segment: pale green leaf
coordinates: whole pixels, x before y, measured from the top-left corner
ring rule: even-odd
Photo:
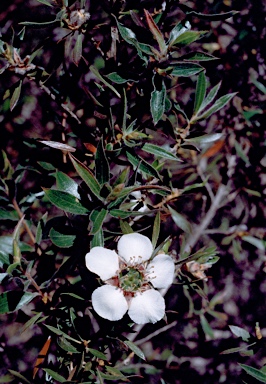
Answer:
[[[139,357],[144,360],[146,360],[145,357],[145,356],[141,349],[132,342],[128,340],[124,341],[124,343]]]
[[[156,156],[160,157],[164,159],[178,161],[182,161],[182,160],[178,158],[172,153],[159,146],[153,144],[147,143],[146,142],[142,148],[142,150],[143,150]]]
[[[165,109],[166,87],[162,81],[162,85],[161,90],[157,90],[154,85],[154,89],[151,94],[150,105],[152,118],[155,126],[162,117]]]
[[[109,83],[103,78],[99,72],[95,67],[91,65],[90,68],[90,70],[96,77],[97,78],[110,89],[120,98],[121,98],[121,96],[117,90]]]
[[[20,309],[31,301],[37,296],[39,296],[39,293],[23,292],[11,291],[7,291],[0,294],[0,314],[4,314],[16,311]]]
[[[229,327],[231,331],[235,336],[240,337],[241,337],[243,341],[248,341],[250,339],[250,335],[249,332],[242,328],[237,326],[231,325],[229,325]]]
[[[191,226],[187,219],[183,216],[168,205],[169,212],[171,213],[172,218],[176,225],[184,231],[184,232],[191,233],[192,229],[191,230]]]
[[[125,234],[133,233],[135,231],[132,228],[126,221],[120,220],[119,223],[120,223],[120,227],[124,235]]]
[[[122,77],[116,72],[113,72],[105,76],[108,78],[108,79],[117,84],[123,84],[129,82],[134,82],[137,80],[130,79],[126,79]]]
[[[56,179],[56,186],[58,190],[66,192],[70,194],[79,199],[80,199],[80,196],[78,192],[78,184],[66,174],[60,171],[57,171],[54,175]]]
[[[197,116],[196,120],[205,119],[209,117],[209,116],[223,108],[237,93],[237,92],[233,93],[230,93],[219,98],[207,111],[203,112],[202,113],[202,114]]]
[[[160,232],[160,225],[161,221],[160,212],[157,212],[154,222],[152,236],[152,243],[154,250],[156,247]]]
[[[197,74],[205,70],[204,69],[201,65],[195,63],[183,62],[181,63],[175,63],[172,67],[171,75],[173,76],[184,77],[189,77]]]
[[[10,102],[10,110],[12,111],[15,107],[16,106],[20,96],[21,92],[22,85],[22,81],[21,79],[18,83],[18,84],[14,90],[14,91],[11,97]]]
[[[133,166],[137,168],[141,171],[146,174],[154,177],[160,179],[160,177],[156,170],[148,163],[145,160],[138,156],[132,153],[128,152],[126,152],[127,157],[129,161]]]

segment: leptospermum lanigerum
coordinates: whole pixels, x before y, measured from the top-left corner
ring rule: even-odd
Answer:
[[[170,256],[162,253],[157,255],[151,259],[153,252],[153,247],[149,238],[138,233],[131,233],[122,236],[118,242],[117,247],[118,252],[113,251],[99,246],[92,248],[90,252],[86,254],[86,265],[89,270],[98,275],[105,284],[92,292],[92,305],[97,314],[106,319],[113,321],[119,320],[128,312],[129,317],[137,324],[154,323],[162,319],[165,314],[165,302],[163,297],[157,289],[162,289],[167,288],[173,283],[175,270],[174,262]]]

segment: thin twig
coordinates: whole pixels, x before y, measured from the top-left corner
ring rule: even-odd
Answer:
[[[67,104],[58,102],[60,103],[59,104],[65,112],[75,119],[78,123],[79,124],[81,124],[81,122],[74,112],[72,112],[69,108]],[[46,93],[46,94],[50,96],[52,100],[57,101],[58,101],[56,95],[53,94],[48,87],[46,87],[40,80],[39,85],[43,91],[44,90]]]
[[[135,341],[134,343],[135,345],[139,345],[143,344],[151,339],[156,336],[168,330],[169,329],[173,328],[178,322],[176,321],[173,322],[155,331],[143,338]]]
[[[34,235],[33,234],[26,221],[23,218],[23,224],[25,229],[29,236],[31,240],[34,245],[36,244],[36,240]],[[12,203],[15,209],[18,214],[20,219],[22,219],[24,215],[22,211],[20,209],[15,198],[12,201]]]
[[[223,184],[222,183],[219,187],[210,207],[207,213],[199,225],[194,225],[191,234],[188,238],[186,244],[184,248],[184,252],[190,252],[191,250],[195,245],[205,230],[209,225],[211,221],[214,217],[217,211],[221,206],[221,203],[224,198],[228,193],[227,186]]]

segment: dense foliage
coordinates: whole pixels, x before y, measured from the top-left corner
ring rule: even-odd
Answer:
[[[4,2],[0,4],[1,118],[1,148],[0,217],[3,230],[0,242],[1,379],[1,383],[103,383],[107,381],[141,383],[249,383],[266,382],[265,354],[265,214],[263,202],[265,195],[265,138],[262,122],[265,105],[264,67],[260,43],[263,38],[263,5],[226,1],[151,1],[31,0],[27,2],[16,0],[11,4]],[[96,304],[96,292],[107,292],[110,286],[117,296],[108,296],[102,307]],[[121,305],[120,311],[112,312],[116,299]],[[97,264],[104,253],[106,264]],[[114,259],[110,267],[108,257]]]

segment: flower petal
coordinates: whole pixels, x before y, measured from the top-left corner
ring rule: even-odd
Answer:
[[[139,324],[143,324],[151,322],[154,323],[162,319],[165,313],[165,303],[164,299],[159,292],[153,289],[150,289],[142,293],[137,293],[135,297],[131,301],[128,313],[130,317],[135,323]]]
[[[85,255],[86,266],[90,271],[95,273],[104,281],[112,277],[117,275],[117,272],[119,268],[119,260],[118,256],[115,251],[109,250],[102,247],[95,247]]]
[[[145,236],[138,233],[131,233],[122,236],[118,242],[117,249],[118,247],[118,253],[120,257],[124,259],[127,264],[134,265],[139,264],[150,259],[153,251],[153,247],[151,242],[149,238]]]
[[[105,285],[100,287],[93,291],[92,296],[92,305],[97,314],[104,318],[112,321],[116,321],[121,319],[128,310],[128,305],[126,300],[121,290],[113,286],[109,285]]]
[[[163,254],[159,254],[150,262],[147,268],[146,272],[149,274],[148,277],[150,281],[154,287],[160,289],[169,287],[173,282],[175,273],[175,265],[173,259],[168,255]]]

